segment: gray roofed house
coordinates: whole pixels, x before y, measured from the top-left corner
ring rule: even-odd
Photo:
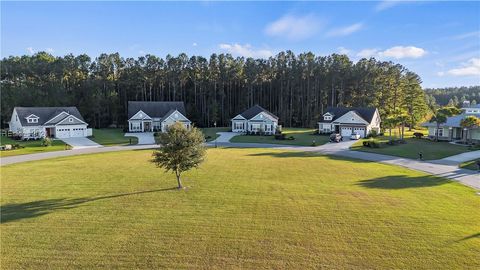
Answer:
[[[274,134],[278,126],[278,117],[272,113],[262,107],[258,105],[255,105],[250,108],[239,114],[232,119],[232,132],[238,132],[242,133],[246,132],[259,133],[270,134]]]
[[[186,116],[186,112],[184,102],[172,101],[128,101],[128,116],[129,132],[147,132],[158,131],[165,132],[168,127],[169,126],[176,122],[183,122],[188,129],[191,125],[191,121]]]
[[[318,123],[319,127],[319,133],[339,133],[344,137],[348,137],[354,133],[358,134],[363,138],[373,131],[378,132],[380,131],[380,125],[381,121],[379,113],[376,108],[358,107],[328,107],[326,111],[323,115],[323,119]]]
[[[72,137],[83,137],[91,135],[91,129],[87,129],[88,125],[76,107],[68,106],[70,107],[15,107],[13,111],[9,127],[12,132],[20,136],[24,139],[33,139],[45,137],[67,138]]]

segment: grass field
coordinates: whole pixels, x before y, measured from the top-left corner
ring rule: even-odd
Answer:
[[[473,160],[471,161],[465,162],[461,164],[460,165],[461,168],[473,170],[478,170],[477,160]]]
[[[106,146],[123,145],[127,145],[130,143],[130,139],[133,145],[138,143],[138,138],[134,137],[124,137],[125,133],[122,129],[118,128],[108,128],[106,129],[93,129],[93,137],[89,139],[91,139],[99,144]]]
[[[315,140],[316,145],[320,145],[324,144],[329,141],[329,136],[317,135],[312,135],[315,131],[315,129],[295,128],[284,128],[282,133],[285,133],[287,137],[293,136],[296,139],[292,140],[275,140],[274,136],[269,136],[243,135],[234,137],[229,141],[237,143],[261,143],[272,144],[291,145],[308,146],[312,146],[313,141]]]
[[[309,268],[362,269],[479,269],[480,262],[480,197],[471,189],[457,183],[401,168],[382,164],[339,159],[303,153],[264,149],[209,149],[206,161],[201,167],[186,174],[184,184],[190,188],[180,191],[171,188],[176,184],[173,175],[164,173],[149,162],[151,151],[130,151],[69,157],[4,166],[1,172],[1,247],[2,269],[22,269],[163,268],[190,268],[305,269]]]
[[[231,128],[229,127],[218,127],[216,128],[201,128],[202,133],[203,132],[207,142],[215,140],[219,135],[215,133],[220,132],[226,132],[231,130]]]
[[[51,146],[46,147],[41,145],[41,140],[33,141],[34,140],[28,141],[16,141],[4,136],[0,136],[0,145],[11,144],[19,144],[25,148],[21,148],[13,150],[0,151],[0,157],[5,157],[19,155],[39,153],[43,152],[56,151],[65,150],[65,142],[58,140],[53,140]]]

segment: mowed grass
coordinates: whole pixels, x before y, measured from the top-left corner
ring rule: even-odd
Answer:
[[[229,142],[242,143],[259,143],[272,144],[291,145],[308,146],[312,146],[315,140],[315,145],[321,145],[327,143],[329,140],[329,136],[323,135],[312,135],[316,131],[315,129],[297,128],[284,128],[282,132],[288,137],[293,136],[295,140],[276,140],[272,134],[272,136],[242,135],[233,137]]]
[[[118,128],[108,128],[104,129],[93,129],[93,135],[90,139],[98,143],[99,144],[106,146],[123,145],[133,144],[137,144],[138,142],[138,138],[136,137],[127,137],[126,138],[125,133],[122,129]]]
[[[52,145],[47,147],[41,145],[42,141],[41,140],[19,141],[13,140],[10,138],[1,135],[0,140],[0,145],[12,144],[18,144],[24,147],[22,148],[11,150],[0,151],[0,157],[5,157],[19,155],[31,154],[44,152],[65,150],[65,142],[58,140],[52,140]]]
[[[79,156],[19,164],[2,167],[1,195],[1,247],[2,269],[66,269],[120,268],[133,269],[183,268],[312,269],[324,268],[347,269],[478,269],[480,265],[480,198],[474,190],[457,183],[394,166],[301,153],[264,149],[219,149],[208,149],[207,161],[198,169],[187,173],[183,178],[188,190],[170,189],[176,185],[173,175],[164,173],[149,162],[151,151],[130,151]]]
[[[227,132],[231,130],[231,128],[229,127],[216,127],[218,128],[212,127],[214,128],[201,128],[201,130],[203,133],[207,142],[212,141],[219,137],[219,135],[215,133],[220,132]]]

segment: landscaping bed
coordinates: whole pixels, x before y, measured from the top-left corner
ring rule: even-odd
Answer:
[[[10,150],[6,150],[0,151],[0,157],[5,157],[19,155],[31,154],[44,152],[68,150],[70,147],[60,140],[52,140],[50,146],[46,146],[42,145],[42,140],[35,140],[21,141],[14,140],[5,136],[0,136],[0,145],[4,146],[7,145],[11,145],[14,149]]]
[[[253,143],[276,144],[287,145],[310,146],[316,146],[324,144],[329,141],[329,136],[325,135],[321,135],[317,134],[317,130],[313,129],[299,128],[285,128],[282,130],[283,138],[280,139],[278,135],[277,136],[273,135],[242,135],[233,137],[229,142],[240,143]]]

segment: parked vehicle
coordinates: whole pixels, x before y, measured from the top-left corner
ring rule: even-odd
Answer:
[[[337,142],[337,143],[341,141],[343,141],[343,137],[340,134],[336,133],[332,133],[330,136],[330,142]]]
[[[350,137],[351,140],[357,140],[361,138],[360,134],[356,133],[358,132],[353,132]]]

